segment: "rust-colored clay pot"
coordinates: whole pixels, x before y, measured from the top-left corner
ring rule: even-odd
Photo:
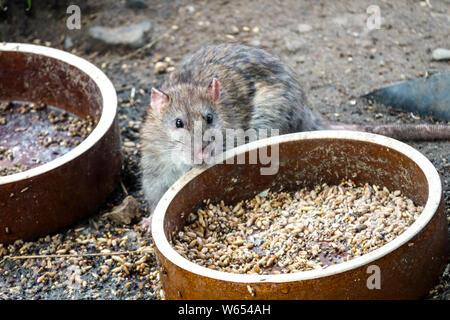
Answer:
[[[438,173],[428,159],[410,146],[396,140],[375,134],[344,131],[319,131],[293,134],[263,139],[227,152],[225,159],[233,159],[237,155],[246,153],[246,163],[249,163],[249,152],[273,145],[279,145],[279,169],[276,175],[261,175],[260,168],[270,166],[260,164],[218,164],[205,169],[194,169],[177,181],[166,193],[157,206],[152,220],[152,234],[157,250],[162,285],[167,299],[414,299],[424,296],[437,280],[447,262],[447,223],[444,213],[441,183]],[[233,204],[252,197],[268,188],[273,191],[294,191],[301,187],[312,187],[320,183],[337,184],[349,177],[357,184],[369,183],[387,187],[391,190],[399,190],[425,208],[416,222],[397,238],[384,246],[358,258],[323,269],[289,274],[256,275],[234,274],[207,269],[185,259],[172,248],[168,241],[173,233],[183,227],[186,217],[205,199]],[[380,288],[373,288],[377,270],[380,276]]]
[[[45,103],[71,112],[83,118],[88,115],[97,120],[98,124],[90,135],[76,147],[64,155],[38,167],[19,173],[0,178],[0,243],[10,243],[18,239],[29,240],[51,233],[68,226],[91,214],[103,203],[119,181],[121,168],[120,135],[116,118],[117,98],[113,85],[101,70],[85,60],[61,50],[35,45],[11,43],[0,43],[0,100],[13,101],[28,101],[38,103]]]

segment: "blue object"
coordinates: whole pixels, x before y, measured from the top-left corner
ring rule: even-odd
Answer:
[[[425,116],[430,115],[443,120],[450,121],[450,73],[438,74],[431,76],[408,81],[401,82],[385,87],[378,89],[367,94],[362,97],[374,100],[386,105],[399,109],[417,113]]]

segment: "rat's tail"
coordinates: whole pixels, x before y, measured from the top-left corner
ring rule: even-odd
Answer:
[[[398,124],[376,125],[365,125],[343,124],[334,124],[329,126],[330,129],[339,130],[346,130],[370,132],[391,137],[400,140],[450,140],[450,125],[440,124]]]

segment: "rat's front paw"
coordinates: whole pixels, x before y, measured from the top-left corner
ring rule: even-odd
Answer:
[[[140,223],[140,225],[144,227],[148,233],[151,233],[151,216],[146,218],[145,219],[144,217]]]

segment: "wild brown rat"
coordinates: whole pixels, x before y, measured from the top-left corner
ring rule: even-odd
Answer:
[[[226,129],[278,129],[279,134],[326,129],[344,129],[368,131],[394,136],[410,131],[417,133],[418,126],[368,126],[329,124],[308,106],[306,98],[293,72],[279,60],[262,50],[241,45],[221,44],[204,47],[185,59],[178,71],[172,73],[160,90],[152,88],[151,99],[151,107],[141,133],[141,147],[142,187],[151,212],[167,189],[179,178],[194,166],[203,164],[211,154],[211,145],[218,146],[216,141],[202,143],[196,147],[192,144],[192,140],[183,140],[187,136],[192,137],[197,123],[203,133],[207,129],[222,131]],[[219,149],[225,150],[225,140]]]
[[[193,148],[192,144],[180,142],[182,129],[187,130],[192,134],[195,120],[201,121],[203,129],[210,128],[221,130],[226,128],[239,129],[278,129],[280,134],[321,129],[325,127],[320,116],[307,106],[305,97],[292,72],[277,59],[261,50],[238,45],[220,44],[222,45],[204,47],[186,59],[179,70],[173,73],[160,90],[153,88],[151,95],[151,108],[148,112],[146,121],[142,129],[141,144],[142,186],[151,211],[155,208],[156,204],[168,187],[192,167],[185,157],[191,155],[187,149]]]

